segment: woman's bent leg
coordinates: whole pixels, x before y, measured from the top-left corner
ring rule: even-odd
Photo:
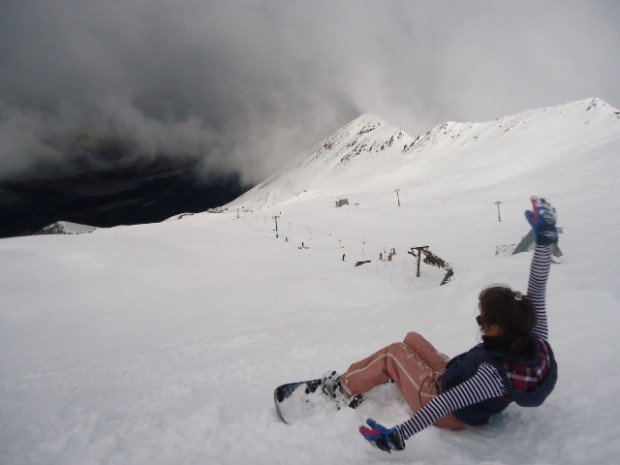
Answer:
[[[422,406],[425,405],[440,393],[440,376],[445,371],[448,360],[446,356],[440,353],[434,346],[418,333],[410,332],[405,338],[404,343],[417,353],[420,358],[431,367],[433,373],[422,385],[420,392],[420,402]],[[458,430],[468,427],[452,414],[448,414],[435,422],[435,426],[448,429]]]
[[[374,354],[352,365],[340,378],[341,385],[348,394],[353,395],[364,393],[376,386],[385,383],[392,379],[406,401],[414,411],[422,407],[420,399],[422,391],[427,391],[426,383],[432,382],[433,371],[406,343],[394,343],[378,351]]]
[[[412,349],[419,357],[423,359],[428,366],[435,372],[442,372],[445,370],[448,359],[445,355],[441,354],[434,346],[421,335],[415,332],[409,332],[404,339],[404,343]]]
[[[427,340],[417,333],[412,332],[407,335],[404,342],[392,344],[380,350],[368,357],[354,364],[340,377],[341,385],[349,395],[357,395],[368,391],[376,386],[393,380],[404,398],[413,411],[417,411],[440,393],[439,379],[447,364],[447,358],[436,350]],[[450,413],[437,421],[435,425],[439,427],[451,429],[461,429],[467,427]]]

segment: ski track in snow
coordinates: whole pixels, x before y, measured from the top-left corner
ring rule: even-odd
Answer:
[[[33,464],[352,464],[356,463],[475,464],[613,464],[620,455],[618,343],[620,194],[619,183],[620,120],[604,108],[586,113],[587,101],[475,125],[451,125],[431,133],[411,154],[357,155],[334,175],[320,158],[244,196],[223,213],[200,214],[158,224],[95,230],[88,235],[28,237],[0,240],[0,464]],[[410,439],[403,453],[388,455],[367,445],[356,429],[370,416],[389,426],[407,419],[411,413],[391,384],[374,389],[359,409],[319,415],[292,426],[280,423],[272,403],[273,389],[281,383],[316,377],[331,369],[342,371],[351,363],[415,329],[452,357],[476,344],[479,336],[475,322],[477,294],[485,285],[500,282],[525,290],[531,254],[494,256],[496,245],[516,243],[529,229],[522,215],[531,194],[547,195],[560,212],[562,263],[552,267],[548,290],[550,339],[559,363],[559,380],[555,392],[540,409],[512,407],[485,426],[455,433],[431,427]],[[454,267],[455,275],[447,286],[438,287],[445,271],[422,264],[422,278],[415,278],[415,260],[405,252],[413,245],[427,245]],[[398,251],[393,262],[378,262],[378,254],[393,247]],[[339,195],[350,198],[350,207],[334,208]],[[352,126],[333,140],[345,140],[357,130]],[[495,200],[502,200],[502,223],[498,222]],[[274,215],[279,215],[279,240],[274,239]],[[394,188],[400,187],[402,206],[397,208]],[[355,261],[371,259],[372,263],[354,268]],[[241,205],[254,210],[236,216]]]

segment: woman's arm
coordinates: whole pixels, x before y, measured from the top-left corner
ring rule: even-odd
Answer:
[[[478,368],[474,376],[462,383],[437,396],[413,415],[410,419],[396,427],[401,435],[405,440],[434,423],[446,414],[464,407],[478,403],[488,399],[503,396],[506,392],[503,382],[499,373],[491,364],[484,362]]]
[[[552,247],[559,241],[556,226],[557,215],[555,210],[545,199],[531,196],[532,211],[526,211],[525,215],[536,236],[536,246],[530,269],[530,274],[528,286],[528,297],[535,308],[537,321],[532,331],[537,337],[547,340],[548,336],[548,326],[546,310],[546,286],[550,268]]]
[[[541,245],[537,244],[535,250],[530,269],[530,274],[528,286],[528,297],[535,309],[537,321],[532,331],[535,335],[542,339],[547,340],[548,336],[548,326],[546,310],[546,286],[550,268],[551,261],[552,245]]]

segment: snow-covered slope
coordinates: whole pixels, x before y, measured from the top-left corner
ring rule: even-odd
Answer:
[[[620,454],[620,378],[617,373],[620,258],[620,184],[620,120],[617,110],[596,99],[502,118],[490,123],[450,123],[416,139],[366,114],[318,145],[296,169],[279,174],[219,212],[180,216],[159,224],[101,229],[86,235],[38,236],[0,240],[0,463],[5,464],[311,464],[407,463],[476,464],[483,463],[612,464]],[[294,426],[281,424],[272,406],[273,387],[284,382],[318,376],[330,369],[344,370],[352,362],[415,329],[452,357],[472,346],[480,337],[474,320],[478,290],[498,281],[525,289],[530,255],[495,255],[496,246],[517,242],[528,230],[523,214],[531,194],[547,196],[557,208],[564,231],[561,237],[562,263],[553,266],[548,291],[550,338],[560,366],[557,389],[542,407],[528,410],[513,406],[486,426],[457,433],[431,428],[410,439],[405,452],[388,456],[368,446],[356,430],[368,415],[388,425],[405,420],[410,413],[391,384],[374,390],[360,408],[314,418]],[[452,265],[455,274],[449,285],[439,287],[444,271],[423,265],[421,278],[415,278],[415,262],[406,250],[424,244]],[[395,249],[393,261],[378,261],[379,254]],[[335,208],[337,196],[348,197],[351,206]],[[357,260],[372,260],[368,265],[353,267]],[[502,221],[498,222],[496,201],[500,201]]]
[[[364,114],[337,131],[332,135],[314,146],[297,167],[274,175],[234,201],[230,207],[246,206],[250,208],[277,204],[301,196],[307,196],[308,192],[321,193],[326,189],[341,187],[344,182],[356,184],[371,176],[405,150],[415,140],[403,130],[390,126],[374,115]]]

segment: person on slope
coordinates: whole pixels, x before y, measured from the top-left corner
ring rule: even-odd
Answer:
[[[486,423],[490,417],[502,411],[513,401],[522,406],[539,406],[552,391],[557,379],[557,365],[548,340],[548,329],[545,305],[547,280],[550,267],[552,247],[558,240],[555,209],[542,198],[531,197],[533,211],[526,211],[526,217],[536,235],[536,245],[530,269],[528,292],[526,296],[507,287],[495,286],[484,289],[479,296],[479,314],[476,320],[481,329],[483,342],[449,361],[418,333],[410,332],[402,343],[395,343],[354,364],[341,376],[332,371],[323,378],[325,392],[334,397],[340,405],[357,406],[361,400],[361,395],[376,386],[392,380],[415,413],[408,421],[388,429],[372,419],[367,420],[367,426],[360,426],[360,433],[373,445],[387,452],[404,449],[406,440],[430,425],[456,430]]]

